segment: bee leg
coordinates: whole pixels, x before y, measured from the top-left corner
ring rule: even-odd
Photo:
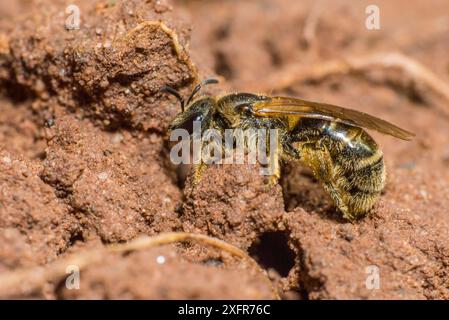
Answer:
[[[203,142],[201,149],[201,159],[197,165],[196,162],[193,166],[193,177],[192,182],[194,187],[198,185],[205,170],[209,164],[214,164],[221,163],[221,159],[224,153],[223,146],[215,140]],[[211,156],[210,150],[219,150],[218,154],[213,153],[213,156]]]
[[[351,213],[347,205],[345,204],[343,195],[339,191],[331,182],[326,182],[328,183],[324,183],[324,187],[327,192],[331,197],[334,202],[335,206],[343,213],[343,217],[351,222],[355,222],[355,218]]]
[[[207,164],[202,161],[198,164],[194,164],[193,167],[193,176],[192,183],[194,187],[198,185],[204,172],[207,167]]]
[[[271,188],[275,186],[278,182],[280,178],[281,172],[280,160],[279,153],[280,152],[276,151],[272,154],[270,152],[270,159],[268,165],[270,168],[271,174],[268,179],[268,187]]]
[[[317,144],[319,140],[319,131],[313,130],[303,130],[305,131],[298,132],[290,136],[285,135],[285,139],[282,140],[283,152],[283,157],[289,160],[301,160],[301,145],[308,145],[309,148],[316,145],[315,149],[316,148],[321,149],[323,148]],[[297,147],[294,146],[293,143],[299,143],[299,146]]]
[[[284,141],[282,134],[280,138],[279,136],[274,137],[270,136],[270,138],[266,140],[267,146],[266,144],[266,149],[268,152],[268,167],[270,172],[270,176],[268,178],[268,189],[270,189],[277,185],[281,175],[281,165],[280,161],[281,159],[281,155],[283,151]],[[277,140],[274,146],[272,144],[272,141],[269,141],[274,138]],[[273,147],[275,148],[271,149],[272,145]]]
[[[288,141],[283,143],[283,157],[287,159],[289,159],[300,160],[301,158],[300,152],[289,142]]]
[[[301,146],[301,151],[302,161],[311,168],[316,178],[322,182],[326,191],[332,199],[336,207],[343,213],[343,217],[351,221],[354,221],[354,217],[351,212],[347,204],[347,198],[342,190],[337,187],[336,180],[336,174],[334,171],[334,166],[327,148],[319,144],[312,143],[308,143]]]

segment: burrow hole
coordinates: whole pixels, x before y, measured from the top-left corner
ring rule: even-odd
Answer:
[[[268,269],[272,268],[278,272],[281,277],[286,277],[291,269],[294,267],[295,261],[295,253],[288,245],[288,233],[279,231],[274,232],[267,232],[262,234],[258,240],[253,243],[249,249],[249,253],[263,268]]]

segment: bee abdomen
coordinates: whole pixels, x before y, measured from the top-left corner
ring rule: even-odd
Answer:
[[[342,169],[336,169],[339,173],[336,179],[339,187],[349,192],[354,193],[358,192],[371,193],[381,192],[385,184],[385,167],[382,153],[380,151],[367,159],[360,159],[356,157],[352,160],[356,165],[362,163],[362,166],[356,167],[353,169],[337,166]],[[346,160],[351,161],[351,159]]]
[[[383,155],[375,142],[363,129],[346,125],[341,123],[317,121],[305,121],[296,134],[307,135],[309,127],[321,130],[321,137],[311,143],[316,136],[311,137],[307,142],[299,145],[299,150],[302,162],[312,168],[316,178],[322,181],[325,188],[345,218],[352,220],[366,214],[374,205],[384,188],[386,175]]]
[[[363,132],[361,135],[351,141],[352,144],[345,147],[350,148],[350,152],[344,152],[345,150],[334,159],[335,171],[334,179],[336,188],[344,195],[343,201],[347,207],[352,216],[356,216],[364,214],[372,208],[385,186],[386,174],[383,155],[381,151],[370,137]]]

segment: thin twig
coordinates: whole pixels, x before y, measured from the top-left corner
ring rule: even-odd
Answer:
[[[314,5],[306,18],[304,26],[303,33],[304,40],[307,46],[311,46],[316,36],[316,32],[319,20],[322,10],[322,5],[321,1],[317,1]]]
[[[76,265],[80,270],[101,260],[103,251],[107,252],[122,253],[130,251],[137,251],[172,243],[190,241],[194,240],[217,248],[248,261],[262,274],[273,292],[275,298],[279,300],[279,294],[267,276],[265,272],[247,253],[236,247],[219,239],[200,234],[196,234],[179,232],[167,232],[152,237],[144,236],[136,239],[127,243],[111,245],[105,248],[89,250],[89,251],[72,255],[63,259],[56,261],[48,265],[8,272],[0,275],[0,297],[4,298],[22,296],[35,291],[47,282],[54,282],[65,276],[67,266]]]
[[[141,32],[141,30],[150,27],[157,27],[159,28],[170,37],[172,41],[173,47],[179,60],[183,62],[190,70],[194,78],[193,81],[195,83],[199,81],[198,71],[196,67],[190,58],[184,47],[180,43],[178,37],[175,31],[170,28],[161,21],[144,21],[131,30],[126,34],[125,39],[129,41],[133,37],[135,33]]]

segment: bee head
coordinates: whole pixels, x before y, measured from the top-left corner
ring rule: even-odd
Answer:
[[[214,79],[209,79],[198,84],[192,92],[185,104],[184,100],[178,91],[170,87],[165,87],[162,91],[172,94],[177,98],[181,105],[181,111],[170,124],[169,129],[171,131],[177,129],[186,129],[191,135],[193,132],[194,122],[197,121],[201,122],[201,126],[202,130],[207,129],[209,126],[210,121],[212,117],[212,111],[216,101],[210,97],[204,97],[194,101],[192,101],[197,93],[201,88],[203,86],[212,83],[218,83],[218,81]]]
[[[187,110],[182,112],[177,115],[171,123],[169,127],[170,131],[177,129],[186,129],[191,135],[193,132],[194,122],[197,121],[201,122],[202,131],[208,128],[211,118],[211,112],[215,104],[215,100],[210,97],[206,97],[195,101],[188,106]]]

